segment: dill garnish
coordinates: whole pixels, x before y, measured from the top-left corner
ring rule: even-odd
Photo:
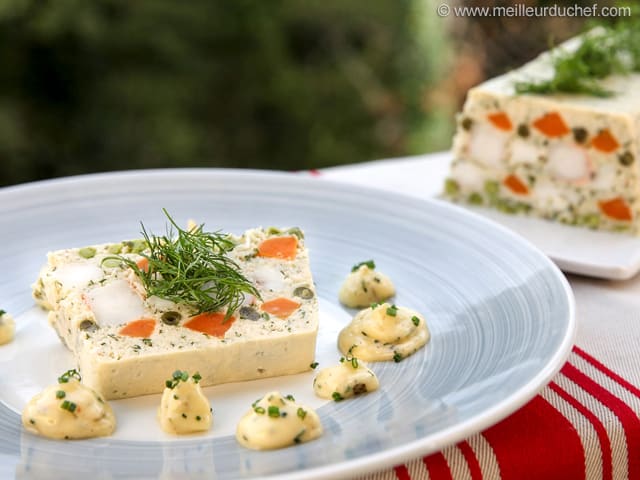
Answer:
[[[604,88],[599,81],[613,74],[626,74],[640,71],[640,29],[636,23],[628,22],[613,26],[602,26],[595,30],[583,35],[581,45],[574,51],[569,51],[559,48],[552,53],[553,59],[554,76],[550,79],[541,81],[523,81],[515,83],[515,91],[519,94],[527,93],[542,94],[562,93],[585,94],[600,97],[608,97],[617,93]]]
[[[156,296],[177,303],[191,305],[198,313],[218,311],[226,307],[226,318],[230,317],[242,304],[246,293],[260,298],[260,294],[252,283],[240,272],[237,264],[226,255],[235,245],[227,235],[219,232],[205,232],[202,224],[188,230],[179,227],[165,209],[162,209],[170,223],[166,236],[150,235],[141,222],[142,234],[148,248],[139,254],[148,260],[148,265],[142,268],[132,259],[123,256],[117,257],[131,268],[140,279],[148,296]]]

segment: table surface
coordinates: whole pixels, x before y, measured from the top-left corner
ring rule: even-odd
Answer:
[[[440,452],[362,477],[367,480],[408,479],[626,479],[640,479],[640,375],[638,346],[640,342],[640,275],[622,282],[566,275],[575,294],[578,328],[575,346],[566,363],[550,383],[524,407],[494,426]],[[439,195],[448,167],[447,152],[422,156],[382,160],[309,172],[319,178],[364,185],[426,198]]]

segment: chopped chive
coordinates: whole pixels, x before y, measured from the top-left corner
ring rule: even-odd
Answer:
[[[420,323],[420,319],[416,316],[412,316],[412,321],[415,326],[418,326]]]
[[[255,406],[254,409],[255,412],[259,414],[263,414],[265,413],[265,409],[263,407],[259,406]]]
[[[396,306],[395,305],[391,305],[393,306],[387,308],[386,313],[389,316],[395,317],[397,314],[398,310]]]
[[[56,393],[56,398],[61,399],[65,397],[66,396],[66,392],[62,390],[57,390]]]
[[[288,400],[293,401],[295,401],[295,397],[294,399],[293,395],[289,394],[284,397]]]
[[[301,407],[300,406],[297,410],[297,416],[302,419],[303,419],[306,417],[307,413],[308,412]]]
[[[315,361],[310,364],[310,368],[313,369],[318,368],[316,367],[320,364],[319,363]]]
[[[344,400],[344,397],[338,392],[333,392],[332,395],[333,400],[337,402]]]
[[[268,416],[271,417],[276,418],[280,417],[280,412],[279,407],[275,406],[269,406],[268,409]]]
[[[373,270],[376,268],[375,263],[373,260],[368,260],[359,263],[353,266],[351,270],[353,272],[357,271],[361,266],[366,266],[370,269]]]
[[[79,373],[76,369],[72,369],[70,370],[69,370],[63,374],[58,378],[58,383],[68,383],[71,378],[75,378],[76,380],[81,381],[81,377]]]
[[[354,369],[357,369],[359,365],[358,363],[358,359],[356,357],[352,357],[351,360],[351,364]]]
[[[64,400],[60,406],[61,406],[61,408],[66,410],[72,413],[76,410],[77,406],[75,403],[67,400]]]
[[[402,355],[397,352],[395,352],[393,358],[394,362],[398,363],[399,362],[403,360],[403,359]]]

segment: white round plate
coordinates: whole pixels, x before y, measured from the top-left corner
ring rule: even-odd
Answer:
[[[287,174],[230,170],[160,170],[81,176],[0,189],[0,307],[15,315],[18,327],[15,341],[0,348],[0,473],[27,478],[70,478],[71,473],[88,478],[240,478],[257,477],[336,478],[382,469],[443,448],[497,422],[532,398],[560,368],[570,350],[575,329],[573,296],[562,274],[542,253],[504,228],[445,202],[424,201],[391,193]],[[138,237],[142,220],[148,230],[160,234],[165,232],[164,206],[180,225],[192,218],[210,229],[238,233],[255,226],[298,226],[304,229],[322,312],[316,357],[323,367],[337,362],[336,334],[354,312],[337,304],[338,288],[353,264],[372,258],[395,282],[398,292],[394,302],[423,312],[433,336],[427,347],[401,362],[371,364],[381,382],[381,390],[343,402],[322,402],[311,394],[313,373],[206,388],[206,393],[214,409],[214,426],[209,434],[176,438],[162,434],[154,417],[160,395],[111,402],[118,417],[118,429],[113,437],[79,441],[52,441],[23,432],[19,414],[27,400],[74,363],[47,323],[45,313],[35,308],[29,292],[48,251]],[[256,397],[278,388],[317,408],[326,432],[316,441],[276,451],[258,452],[243,449],[232,436],[235,423]]]

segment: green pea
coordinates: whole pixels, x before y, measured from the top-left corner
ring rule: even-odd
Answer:
[[[469,203],[475,205],[479,205],[483,204],[483,198],[479,193],[475,192],[473,192],[473,193],[469,195],[468,200]]]
[[[117,258],[107,258],[102,261],[102,266],[109,268],[116,268],[120,266],[121,264],[121,260]]]
[[[447,195],[452,196],[456,196],[459,192],[459,184],[454,180],[448,177],[445,181],[445,191]]]
[[[107,249],[108,253],[113,254],[120,254],[122,250],[122,243],[119,243],[110,245],[109,246]]]
[[[498,194],[499,190],[499,185],[497,181],[491,180],[487,180],[484,185],[484,189],[487,194],[494,197]]]
[[[587,214],[585,215],[580,219],[580,223],[590,228],[594,228],[594,229],[598,227],[600,223],[600,217],[599,215],[595,213],[590,213],[592,214]]]
[[[78,252],[80,256],[86,259],[89,259],[94,257],[96,253],[96,249],[92,247],[84,247],[78,250]]]
[[[132,253],[139,253],[143,251],[147,248],[147,244],[145,240],[134,240],[133,242]]]

